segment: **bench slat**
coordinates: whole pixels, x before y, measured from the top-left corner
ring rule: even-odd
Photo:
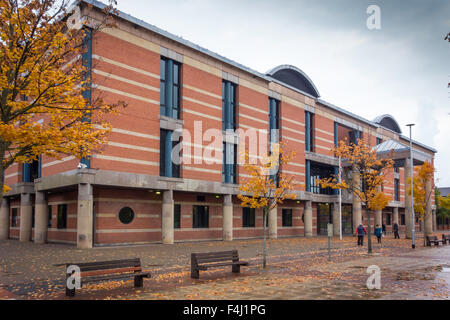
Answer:
[[[138,267],[142,266],[138,263],[134,263],[125,262],[121,263],[105,264],[93,266],[79,266],[82,273],[83,272],[84,272],[96,270],[102,270],[119,268],[134,267]]]
[[[143,271],[141,267],[129,267],[127,268],[118,268],[102,270],[97,270],[85,272],[81,272],[81,277],[86,277],[98,275],[116,274],[119,273],[130,273]]]
[[[217,267],[221,266],[236,265],[241,265],[243,266],[248,265],[248,262],[244,261],[239,261],[237,262],[222,263],[210,264],[206,264],[200,265],[197,267],[202,268]]]
[[[142,273],[128,274],[122,274],[111,276],[98,277],[94,277],[82,278],[81,281],[82,284],[93,282],[99,282],[103,281],[120,279],[131,278],[138,276],[139,277],[145,277],[150,278],[151,276],[150,272],[140,272]]]
[[[118,265],[127,264],[127,263],[131,265],[134,264],[139,264],[140,266],[140,260],[141,259],[138,258],[134,259],[129,259],[117,260],[105,261],[91,262],[71,263],[66,263],[66,265],[76,265],[80,267],[90,267],[106,265],[113,265],[117,264]]]

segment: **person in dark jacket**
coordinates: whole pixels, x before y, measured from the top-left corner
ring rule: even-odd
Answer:
[[[358,237],[358,246],[363,246],[364,235],[367,233],[365,227],[361,224],[357,227],[356,234]]]
[[[382,228],[378,225],[376,225],[375,231],[375,235],[377,238],[378,243],[381,243],[382,232],[383,234]]]
[[[394,238],[396,239],[400,239],[399,234],[399,227],[397,223],[394,223],[393,228],[394,234]]]

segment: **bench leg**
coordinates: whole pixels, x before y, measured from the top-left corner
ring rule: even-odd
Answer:
[[[134,287],[143,287],[143,277],[141,276],[135,276],[134,279]]]
[[[232,272],[235,273],[240,273],[240,265],[232,265]]]
[[[66,287],[66,296],[70,297],[74,297],[75,295],[75,287],[74,289],[70,289]]]
[[[199,270],[197,269],[191,268],[191,278],[195,279],[199,279]]]

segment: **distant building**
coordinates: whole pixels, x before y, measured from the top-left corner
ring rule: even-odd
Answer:
[[[446,197],[450,194],[450,187],[445,187],[441,188],[438,188],[438,189],[440,192],[441,196]]]

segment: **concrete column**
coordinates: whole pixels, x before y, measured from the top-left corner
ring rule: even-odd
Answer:
[[[406,239],[411,239],[412,237],[412,224],[411,199],[411,195],[407,193],[408,187],[408,180],[410,177],[410,165],[411,161],[410,158],[406,158],[405,161],[404,175],[405,191],[405,227],[406,231],[405,233]]]
[[[223,207],[223,241],[232,241],[233,239],[233,210],[232,195],[226,195],[224,196]]]
[[[312,218],[312,201],[307,201],[305,202],[304,219],[304,223],[305,237],[312,237],[312,231],[313,227]]]
[[[278,207],[276,207],[269,211],[268,219],[269,235],[269,239],[277,239],[278,221],[278,217],[277,210],[278,212]]]
[[[35,196],[35,223],[34,238],[34,242],[38,244],[42,244],[47,241],[48,223],[48,207],[47,202],[45,198],[45,193],[43,192],[36,191]]]
[[[173,190],[168,190],[163,192],[162,215],[162,244],[174,244],[174,209]]]
[[[394,207],[393,210],[393,215],[392,226],[395,222],[396,223],[399,225],[399,211],[398,207]]]
[[[92,248],[93,244],[94,235],[93,224],[94,217],[93,210],[93,188],[91,184],[87,183],[82,183],[78,185],[78,197],[77,220],[77,247],[81,249],[87,249]]]
[[[352,205],[353,225],[353,230],[357,230],[355,229],[361,224],[362,220],[362,215],[361,202],[359,198],[354,193],[352,196]],[[360,184],[360,174],[357,170],[353,169],[352,174],[352,182],[355,186]]]
[[[336,236],[340,236],[340,221],[339,208],[339,204],[340,203],[337,202],[333,203],[333,214],[332,212],[333,218],[333,235]]]
[[[432,183],[431,179],[427,179],[425,182],[425,196],[430,195],[429,199],[427,202],[425,210],[424,225],[425,234],[430,236],[433,232],[433,227],[432,204],[431,194],[432,190]]]
[[[32,199],[30,193],[21,194],[20,211],[20,242],[27,242],[31,240],[32,228]]]
[[[3,198],[1,199],[0,212],[0,240],[4,240],[8,239],[9,233],[9,219],[10,209],[9,202],[7,198]]]
[[[433,228],[433,232],[436,232],[437,230],[437,222],[436,211],[434,208],[432,211],[432,220]]]

